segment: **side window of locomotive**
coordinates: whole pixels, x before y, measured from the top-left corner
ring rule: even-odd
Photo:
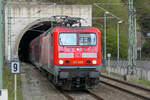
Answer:
[[[36,45],[35,50],[36,48],[36,53],[35,57],[36,61],[39,61],[39,48],[40,44],[39,46],[40,40],[40,38],[37,38]]]
[[[51,34],[51,46],[53,46],[53,34]]]
[[[80,33],[79,36],[79,45],[87,46],[85,45],[89,46],[87,45],[92,46],[96,45],[97,41],[97,39],[95,38],[97,38],[95,33]]]
[[[59,36],[59,45],[64,46],[73,46],[77,45],[77,34],[75,33],[60,33]]]

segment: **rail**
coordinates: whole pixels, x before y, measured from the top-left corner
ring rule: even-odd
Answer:
[[[69,100],[73,100],[75,99],[66,92],[66,91],[59,89],[60,92]]]
[[[93,92],[89,90],[86,91],[86,92],[97,100],[105,100],[103,98]]]
[[[101,75],[101,80],[100,78],[101,83],[105,84],[118,89],[120,90],[136,96],[145,100],[150,100],[150,94],[149,96],[150,92],[150,89],[146,88],[133,84],[120,80],[116,79],[103,75]]]

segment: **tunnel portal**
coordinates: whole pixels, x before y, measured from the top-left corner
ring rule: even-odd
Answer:
[[[40,35],[44,33],[44,31],[49,30],[47,29],[51,28],[51,22],[49,21],[44,21],[46,22],[41,22],[35,25],[34,25],[27,30],[22,37],[19,44],[18,53],[19,60],[23,62],[30,63],[29,56],[29,45],[31,41]]]

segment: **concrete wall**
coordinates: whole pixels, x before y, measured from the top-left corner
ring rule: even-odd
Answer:
[[[8,30],[10,30],[11,36],[10,34],[11,46],[11,57],[18,53],[18,46],[21,39],[21,38],[26,31],[32,26],[36,24],[41,21],[48,20],[49,20],[48,18],[55,15],[66,15],[70,16],[79,17],[83,18],[87,20],[87,22],[83,22],[81,23],[85,26],[91,26],[92,24],[92,7],[89,5],[56,5],[44,3],[26,2],[21,3],[13,2],[10,5],[11,12],[10,17],[8,15],[8,7],[6,2],[5,9],[5,46],[5,56],[7,59],[9,54],[8,51],[8,40],[9,36],[8,34]],[[8,23],[8,19],[9,17],[11,22],[12,23]],[[8,25],[10,24],[10,28],[8,28]]]

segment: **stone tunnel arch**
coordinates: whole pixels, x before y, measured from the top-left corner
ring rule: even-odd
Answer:
[[[18,56],[19,60],[25,62],[29,62],[29,58],[28,60],[29,54],[28,56],[29,52],[29,43],[35,38],[51,27],[51,23],[49,19],[47,18],[42,18],[44,19],[39,19],[31,23],[24,28],[20,33],[16,41],[15,45],[14,52],[18,52]]]
[[[47,26],[45,27],[49,26],[47,23],[47,22],[51,16],[61,15],[65,15],[75,17],[80,17],[85,19],[87,21],[82,23],[85,26],[91,26],[92,24],[92,6],[90,5],[53,5],[50,3],[43,3],[25,2],[11,2],[10,5],[10,9],[8,9],[7,3],[5,6],[5,59],[6,61],[10,61],[14,59],[12,58],[18,58],[18,54],[20,54],[19,49],[20,44],[25,36],[29,31],[29,29],[41,23],[45,23],[44,24],[41,28]],[[10,11],[10,13],[7,12]]]

